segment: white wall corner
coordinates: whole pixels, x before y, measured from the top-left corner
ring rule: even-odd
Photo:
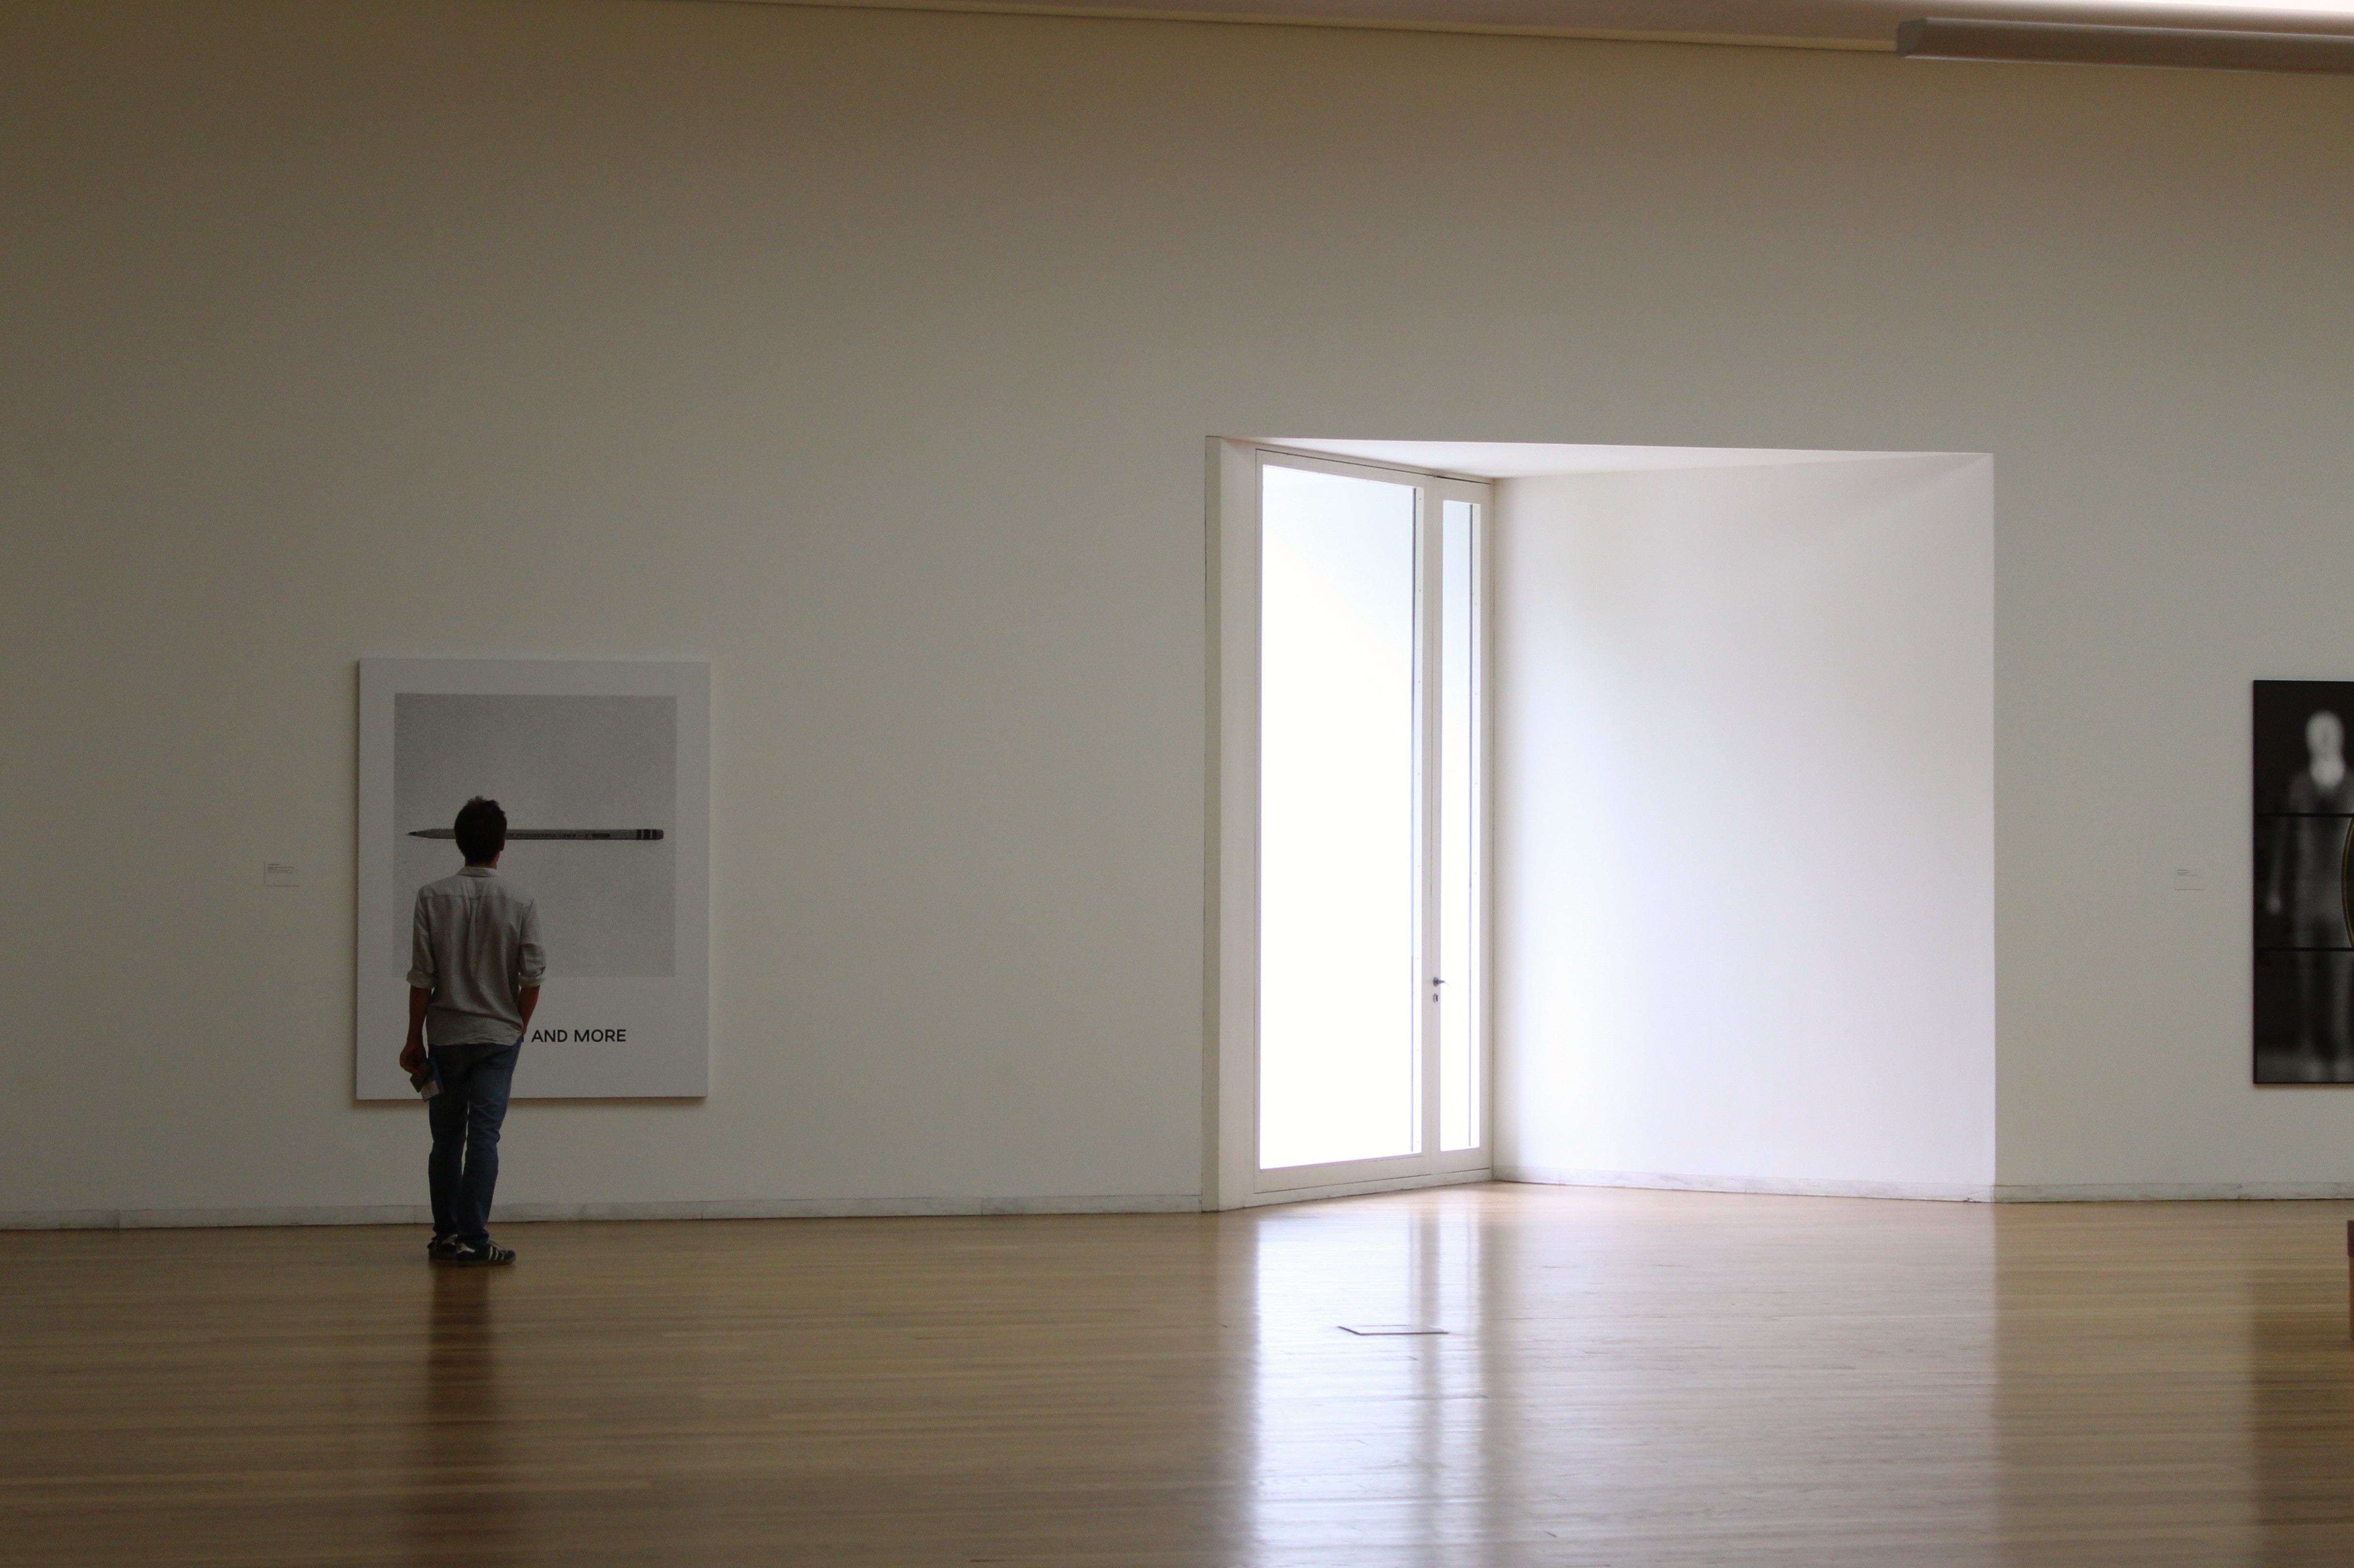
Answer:
[[[1559,475],[1500,482],[1495,599],[1496,991],[1500,1168],[1585,1182],[1842,1195],[1987,1199],[1995,1182],[1992,465],[1984,456],[1923,452],[1769,466]]]

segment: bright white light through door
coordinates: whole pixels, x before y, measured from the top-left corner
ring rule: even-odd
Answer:
[[[1260,1168],[1267,1169],[1409,1155],[1422,1149],[1418,1027],[1424,999],[1416,871],[1419,740],[1416,694],[1416,491],[1413,486],[1269,465],[1263,469],[1260,683]]]
[[[1468,501],[1442,502],[1438,594],[1438,749],[1437,853],[1430,871],[1437,892],[1437,995],[1439,1149],[1445,1153],[1475,1149],[1482,1143],[1481,1102],[1479,913],[1481,903],[1479,795],[1480,788],[1476,573],[1476,509]]]

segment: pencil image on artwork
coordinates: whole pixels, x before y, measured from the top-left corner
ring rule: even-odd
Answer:
[[[549,979],[666,976],[673,969],[673,846],[675,700],[666,696],[590,696],[417,693],[394,699],[393,771],[396,822],[408,824],[396,851],[395,898],[458,867],[450,813],[475,794],[500,800],[513,823],[617,823],[612,827],[511,826],[500,873],[536,897],[549,957]]]
[[[582,829],[510,829],[506,834],[507,842],[526,841],[659,841],[664,837],[663,830],[653,828],[618,830]],[[410,831],[409,837],[441,840],[455,840],[454,828],[434,828]]]

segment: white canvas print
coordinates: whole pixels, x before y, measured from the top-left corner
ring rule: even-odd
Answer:
[[[700,1097],[706,1086],[708,666],[664,662],[370,660],[362,662],[360,923],[356,1077],[359,1098],[408,1098],[413,1092],[394,1061],[406,1020],[411,911],[418,889],[463,863],[450,830],[459,807],[474,795],[499,800],[510,828],[498,872],[536,900],[548,969],[516,1072],[517,1097]]]

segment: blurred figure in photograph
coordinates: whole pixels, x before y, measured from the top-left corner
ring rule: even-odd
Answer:
[[[2349,1041],[2349,1001],[2354,1001],[2354,948],[2349,948],[2340,869],[2354,804],[2354,786],[2344,757],[2345,727],[2336,713],[2313,712],[2304,726],[2308,762],[2289,779],[2275,830],[2264,906],[2267,914],[2286,918],[2296,980],[2296,1039],[2302,1081],[2354,1081],[2354,1041]]]

